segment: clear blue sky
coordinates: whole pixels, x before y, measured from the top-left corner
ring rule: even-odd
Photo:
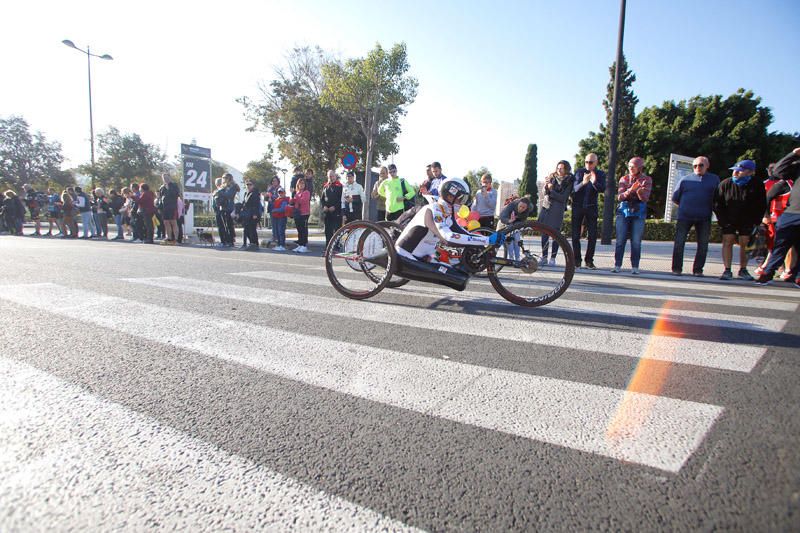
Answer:
[[[619,1],[370,2],[346,0],[335,3],[307,0],[248,3],[236,0],[219,3],[143,1],[125,5],[77,0],[69,3],[43,2],[14,3],[5,8],[1,47],[0,116],[21,115],[50,139],[62,141],[70,166],[89,160],[85,62],[78,53],[59,44],[63,38],[115,57],[113,62],[93,62],[96,132],[113,125],[126,132],[136,132],[174,156],[180,144],[196,137],[198,144],[211,147],[215,157],[243,170],[249,160],[258,158],[270,136],[248,133],[235,97],[255,94],[258,81],[268,81],[288,50],[296,45],[318,44],[344,58],[362,55],[378,41],[387,47],[398,41],[407,42],[412,72],[420,81],[419,96],[403,122],[399,153],[394,158],[402,174],[418,182],[428,161],[440,160],[449,176],[485,165],[502,181],[520,177],[527,143],[539,145],[539,176],[551,170],[559,159],[573,159],[578,141],[604,120],[602,102],[615,52]],[[737,1],[678,0],[670,2],[629,0],[625,42],[626,56],[638,79],[634,87],[642,107],[701,94],[730,94],[740,87],[752,89],[775,114],[772,130],[800,131],[800,113],[798,109],[800,4],[797,0]]]

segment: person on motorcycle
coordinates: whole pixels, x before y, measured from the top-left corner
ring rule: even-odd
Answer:
[[[455,216],[461,205],[469,205],[470,191],[468,184],[461,178],[448,178],[439,185],[439,195],[436,201],[419,209],[397,239],[395,246],[399,261],[398,276],[441,284],[459,290],[464,290],[469,277],[469,273],[457,267],[435,261],[433,257],[437,244],[442,241],[455,246],[482,246],[503,244],[504,234],[496,233],[486,236],[469,233],[455,223]]]

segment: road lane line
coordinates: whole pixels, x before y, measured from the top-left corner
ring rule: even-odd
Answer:
[[[399,522],[266,468],[253,461],[224,450],[114,402],[108,401],[26,364],[0,357],[0,487],[0,529],[10,531],[58,528],[68,530],[143,530],[157,529],[258,531],[337,530],[369,531],[414,530]]]
[[[498,431],[556,445],[677,473],[709,432],[723,408],[712,405],[472,365],[289,332],[262,326],[249,325],[247,335],[241,335],[241,322],[107,296],[93,292],[47,284],[3,285],[0,299],[141,338],[249,366],[280,377],[428,415]],[[619,420],[621,407],[631,415],[632,424],[609,434],[610,424]],[[125,309],[125,315],[138,317],[136,321],[122,320],[108,309]],[[279,338],[283,341],[279,346],[263,342],[267,338]],[[52,301],[75,303],[68,307],[53,307]],[[200,334],[213,322],[214,333]]]

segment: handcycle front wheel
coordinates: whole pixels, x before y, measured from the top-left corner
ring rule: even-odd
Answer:
[[[497,258],[487,253],[487,275],[492,286],[503,298],[517,305],[528,307],[536,307],[548,304],[560,297],[568,288],[573,278],[575,270],[575,263],[572,249],[565,237],[551,227],[530,221],[519,227],[520,241],[508,247],[504,258]]]
[[[384,228],[377,224],[369,221],[359,220],[347,224],[336,231],[331,238],[325,252],[325,265],[328,278],[334,288],[341,294],[352,299],[365,299],[376,295],[389,284],[397,263],[397,257],[394,247],[394,242]]]

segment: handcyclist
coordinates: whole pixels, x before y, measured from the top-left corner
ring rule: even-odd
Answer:
[[[460,178],[448,178],[439,185],[439,195],[437,200],[419,209],[397,239],[395,246],[399,261],[398,276],[441,284],[459,290],[464,290],[470,275],[460,268],[435,261],[432,257],[440,240],[456,246],[482,246],[503,244],[504,234],[496,233],[486,236],[471,234],[456,224],[454,215],[462,205],[469,205],[470,191],[468,184]]]

